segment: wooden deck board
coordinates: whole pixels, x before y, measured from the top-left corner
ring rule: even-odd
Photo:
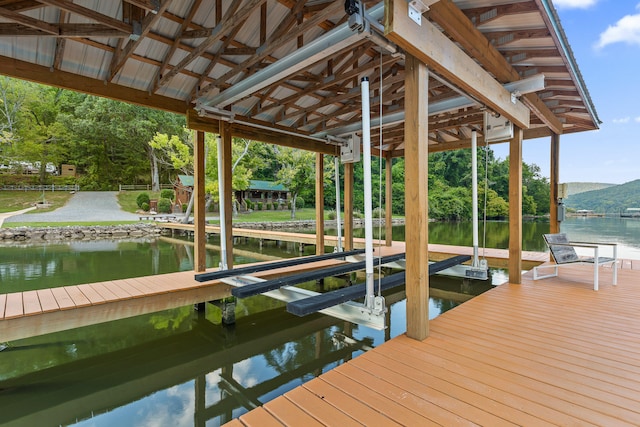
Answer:
[[[80,292],[89,300],[92,305],[105,303],[105,298],[100,295],[92,284],[83,284],[77,286]]]
[[[91,284],[92,288],[103,298],[105,302],[108,301],[117,301],[123,299],[116,294],[110,289],[106,285],[105,287],[105,282],[100,282]]]
[[[24,315],[31,315],[35,314],[42,313],[42,309],[40,303],[37,293],[37,291],[33,290],[24,292],[23,293],[23,305]]]
[[[91,302],[80,289],[78,286],[69,286],[64,288],[67,293],[74,303],[75,307],[79,307],[90,306]]]
[[[240,417],[241,423],[247,427],[280,427],[284,424],[281,423],[273,416],[263,408],[260,407],[255,410],[251,412],[247,413]]]
[[[10,319],[22,316],[24,315],[23,304],[22,293],[12,293],[6,295],[6,305],[5,310],[4,319]]]
[[[321,427],[324,425],[312,417],[306,412],[287,399],[276,399],[265,404],[263,408],[285,425],[290,426]]]
[[[77,307],[71,297],[68,293],[66,287],[60,287],[58,288],[52,288],[51,291],[53,295],[56,300],[56,302],[61,310],[64,310]]]
[[[337,409],[353,418],[358,422],[364,425],[369,424],[374,424],[377,426],[399,426],[402,425],[385,416],[373,407],[368,406],[359,399],[357,399],[350,395],[345,393],[326,382],[320,379],[314,379],[304,384],[303,387],[330,404]]]
[[[319,396],[302,387],[299,387],[284,394],[285,397],[297,406],[304,407],[307,412],[321,423],[325,425],[346,427],[353,426],[360,426],[362,425],[348,415],[334,407]]]
[[[566,267],[557,278],[533,281],[530,272],[523,275],[522,285],[502,285],[464,303],[430,322],[430,336],[423,341],[415,341],[401,335],[299,387],[322,396],[322,404],[334,405],[364,424],[376,424],[379,413],[403,425],[534,425],[627,426],[640,425],[640,285],[640,272],[633,263],[624,263],[619,270],[618,286],[611,285],[611,270],[601,269],[601,287],[597,292],[592,289],[593,269],[589,266]],[[297,403],[300,409],[310,412],[320,410],[315,399]],[[363,405],[373,411],[362,410]]]
[[[38,297],[40,301],[42,312],[49,312],[59,310],[59,306],[55,298],[51,289],[43,289],[37,291]]]

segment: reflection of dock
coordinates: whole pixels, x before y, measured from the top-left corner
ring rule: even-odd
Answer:
[[[533,281],[531,272],[524,275],[521,286],[506,284],[487,291],[430,322],[430,336],[421,342],[402,335],[316,378],[228,424],[234,427],[254,425],[274,425],[283,420],[315,420],[324,425],[381,425],[395,422],[404,425],[640,425],[640,414],[637,403],[640,398],[640,318],[636,315],[640,310],[639,266],[625,263],[619,273],[618,285],[604,284],[598,292],[592,291],[593,269],[583,266],[568,267],[558,278]]]
[[[191,330],[120,350],[38,371],[19,378],[0,382],[0,389],[14,390],[1,396],[3,407],[0,417],[3,426],[68,425],[82,419],[123,406],[156,392],[192,381],[196,405],[195,412],[196,426],[204,426],[209,419],[218,418],[222,423],[231,420],[233,410],[243,406],[237,402],[260,404],[258,399],[296,378],[320,372],[328,365],[350,358],[362,346],[358,343],[348,343],[336,349],[331,349],[318,343],[318,353],[299,354],[299,362],[294,372],[285,372],[251,386],[243,387],[233,380],[234,365],[273,351],[290,342],[295,342],[332,326],[345,324],[327,316],[292,321],[292,317],[281,310],[271,310],[238,319],[238,323],[232,334],[234,346],[226,346],[221,336],[230,332],[201,318],[194,321]],[[211,379],[216,377],[207,374],[220,371],[219,388],[233,393],[222,393],[218,400],[215,395],[206,397],[206,393],[213,393],[205,384],[212,388]],[[62,387],[60,381],[75,383],[76,387]]]

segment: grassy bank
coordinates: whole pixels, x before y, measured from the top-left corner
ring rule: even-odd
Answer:
[[[0,213],[11,212],[28,208],[43,200],[43,193],[39,191],[0,191]],[[47,202],[52,204],[51,208],[33,210],[34,213],[39,213],[51,211],[62,206],[71,198],[72,194],[64,191],[59,191],[57,192],[45,192],[44,197]]]

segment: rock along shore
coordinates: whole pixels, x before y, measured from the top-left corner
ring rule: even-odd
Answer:
[[[24,241],[36,242],[78,240],[115,239],[123,239],[147,237],[154,237],[158,236],[162,233],[162,229],[154,224],[141,223],[139,224],[134,224],[110,226],[72,226],[50,227],[26,227],[6,228],[0,229],[0,242],[26,242]]]
[[[20,242],[39,243],[51,241],[89,240],[106,239],[125,239],[149,237],[157,237],[164,234],[170,234],[169,230],[163,228],[158,224],[141,223],[109,226],[70,226],[30,227],[26,226],[0,229],[0,244],[5,243]],[[268,222],[263,223],[247,222],[240,222],[234,223],[234,228],[264,229],[269,230],[288,230],[311,229],[315,227],[315,220]],[[336,228],[336,220],[325,221],[325,228]],[[355,228],[364,227],[364,220],[355,218],[354,223]],[[404,219],[395,219],[391,222],[395,225],[404,224]],[[380,220],[374,218],[373,224],[377,227]]]

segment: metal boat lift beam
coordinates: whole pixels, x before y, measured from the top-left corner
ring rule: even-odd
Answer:
[[[329,54],[340,50],[360,41],[366,37],[366,33],[351,28],[348,21],[344,23],[263,69],[244,79],[234,84],[227,89],[208,99],[205,97],[199,101],[205,106],[214,106],[218,108],[223,108],[258,91],[311,65],[326,58]],[[384,2],[381,2],[367,10],[366,17],[376,20],[382,19],[384,12]]]

